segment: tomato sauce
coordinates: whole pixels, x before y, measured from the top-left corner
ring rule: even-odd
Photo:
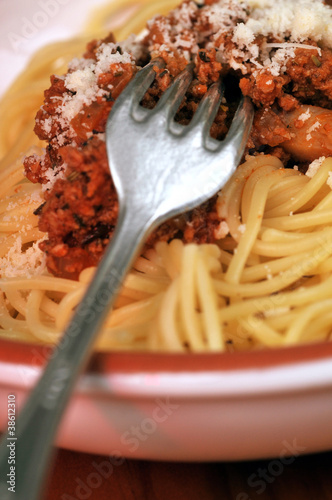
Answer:
[[[254,124],[245,154],[276,154],[286,165],[289,160],[300,162],[304,168],[312,158],[312,150],[319,156],[319,127],[310,137],[310,144],[299,147],[296,137],[299,116],[305,115],[308,106],[325,109],[324,122],[320,124],[324,129],[324,153],[331,151],[327,142],[332,142],[329,126],[332,114],[332,50],[309,40],[303,42],[313,46],[313,50],[294,48],[295,57],[285,62],[286,71],[274,76],[268,68],[257,73],[257,64],[237,56],[233,62],[221,55],[220,46],[231,52],[239,49],[228,32],[215,37],[215,47],[202,41],[211,27],[202,9],[193,7],[190,2],[184,2],[181,16],[187,16],[179,33],[177,15],[160,16],[149,22],[147,36],[140,42],[138,55],[129,60],[120,44],[116,45],[112,34],[103,40],[90,42],[82,60],[75,63],[64,77],[52,76],[50,88],[45,91],[45,103],[36,115],[35,131],[39,138],[48,141],[44,157],[30,156],[25,159],[25,171],[28,179],[45,185],[45,202],[38,210],[40,230],[48,233],[48,239],[41,243],[42,250],[46,253],[48,270],[55,275],[76,279],[83,269],[98,263],[113,233],[117,221],[118,209],[117,196],[108,167],[104,136],[107,117],[116,99],[139,69],[157,55],[165,61],[165,68],[156,70],[156,78],[142,101],[143,106],[152,109],[173,80],[186,66],[189,58],[194,62],[194,78],[175,120],[184,125],[188,124],[210,85],[222,77],[226,85],[226,92],[211,130],[211,136],[220,140],[226,136],[241,93],[251,97],[256,109]],[[157,241],[179,238],[186,242],[208,243],[217,241],[220,236],[218,229],[220,223],[214,198],[198,208],[160,226],[149,238],[146,245],[152,245]],[[104,55],[108,48],[112,46],[111,63],[105,66]],[[308,137],[308,126],[313,126],[312,120],[302,122],[302,133]],[[75,91],[77,80],[85,87],[85,95],[80,94],[79,85]],[[256,43],[261,48],[266,41],[264,37],[258,37]],[[173,50],[169,50],[169,33],[173,33],[172,43]],[[209,1],[205,5],[212,6],[217,2]],[[281,41],[270,37],[268,42]],[[53,171],[54,177],[50,185],[50,178]]]

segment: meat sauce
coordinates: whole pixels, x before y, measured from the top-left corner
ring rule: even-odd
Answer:
[[[112,35],[101,41],[94,41],[89,44],[82,60],[69,70],[68,75],[85,77],[87,64],[92,64],[98,77],[96,81],[96,94],[92,100],[83,99],[83,105],[75,115],[65,120],[64,104],[78,98],[79,93],[69,87],[69,78],[52,76],[50,88],[45,91],[45,103],[37,113],[35,131],[39,138],[48,142],[44,157],[30,156],[25,159],[25,171],[28,179],[45,185],[45,203],[37,210],[40,230],[48,233],[48,239],[39,244],[46,255],[48,269],[53,275],[76,279],[84,268],[97,264],[112,236],[118,217],[118,202],[108,165],[104,137],[106,121],[115,100],[141,66],[157,55],[165,61],[165,69],[156,68],[156,79],[143,99],[142,106],[153,108],[172,81],[188,64],[188,57],[185,53],[186,46],[192,44],[193,26],[200,40],[209,27],[200,9],[192,7],[190,2],[185,2],[192,29],[183,28],[179,50],[167,50],[168,36],[174,28],[176,17],[172,13],[166,18],[159,16],[148,24],[148,33],[140,45],[140,54],[128,62],[128,56],[122,56],[124,49],[116,44]],[[245,60],[246,72],[235,69],[225,60],[220,60],[218,48],[212,48],[200,42],[197,51],[191,58],[195,64],[193,81],[175,119],[183,125],[188,124],[208,87],[222,76],[226,83],[226,98],[222,102],[211,130],[211,135],[218,140],[225,137],[241,92],[251,97],[256,107],[254,125],[247,146],[246,154],[274,153],[286,163],[291,159],[306,165],[319,156],[332,154],[331,118],[332,112],[332,51],[308,39],[307,43],[318,48],[312,50],[295,48],[295,57],[288,60],[285,73],[273,76],[268,69],[255,74],[255,65]],[[168,241],[178,237],[185,242],[210,243],[219,240],[221,221],[216,212],[216,197],[198,208],[162,224],[149,238],[145,245],[150,246],[160,240]],[[116,62],[109,64],[105,71],[99,59],[101,48],[108,46],[114,48],[111,57]],[[226,33],[217,41],[232,50],[234,44]],[[304,120],[300,117],[310,114],[310,119]],[[258,39],[257,44],[265,43],[263,39]],[[205,5],[212,5],[217,2],[209,1]],[[51,173],[55,176],[50,184]]]

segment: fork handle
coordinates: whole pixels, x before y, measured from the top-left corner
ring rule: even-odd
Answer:
[[[92,348],[93,343],[110,307],[113,303],[128,270],[137,253],[143,239],[147,234],[150,220],[143,220],[139,210],[123,211],[120,216],[115,233],[88,289],[55,352],[17,419],[16,441],[6,435],[0,447],[0,500],[12,499],[13,495],[7,483],[9,470],[8,458],[9,454],[8,442],[15,443],[16,452],[15,467],[16,477],[15,500],[36,500],[40,495],[51,456],[52,444],[61,418],[77,377],[85,366]]]

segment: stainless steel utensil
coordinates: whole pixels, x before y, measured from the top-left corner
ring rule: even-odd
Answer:
[[[142,243],[150,231],[167,219],[199,205],[220,190],[233,173],[241,159],[252,123],[253,113],[251,102],[245,97],[240,104],[227,137],[223,142],[213,140],[209,133],[223,94],[222,84],[216,83],[208,90],[189,125],[182,126],[174,122],[174,116],[192,79],[194,69],[190,64],[175,80],[152,111],[141,107],[140,102],[155,77],[155,66],[162,66],[162,60],[155,60],[140,71],[116,101],[107,123],[106,136],[108,158],[119,201],[119,217],[115,234],[96,272],[95,276],[53,356],[19,416],[15,433],[16,458],[15,463],[16,479],[15,500],[35,500],[39,497],[49,462],[52,445],[57,428],[76,379],[86,364],[97,334],[121,286],[122,282]],[[9,470],[7,446],[12,436],[5,436],[0,449],[0,499],[5,500],[14,498],[12,492],[8,491],[7,476]]]

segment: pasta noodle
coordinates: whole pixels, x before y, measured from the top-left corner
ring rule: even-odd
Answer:
[[[216,244],[184,244],[176,238],[169,243],[160,241],[138,258],[126,279],[113,311],[109,316],[96,343],[96,350],[120,350],[229,351],[268,347],[279,347],[305,342],[329,340],[332,329],[332,193],[329,184],[332,167],[332,158],[326,158],[314,176],[310,177],[295,169],[286,169],[276,156],[262,154],[257,156],[248,156],[218,197],[216,211],[230,232]],[[32,132],[35,111],[42,103],[42,90],[47,87],[49,74],[64,72],[67,62],[77,53],[81,53],[87,41],[94,35],[100,38],[105,30],[103,20],[113,21],[117,38],[122,39],[142,29],[146,20],[156,13],[169,11],[178,2],[141,0],[138,9],[129,2],[117,0],[97,13],[88,26],[84,37],[46,47],[35,56],[28,68],[9,89],[1,102],[0,145],[1,166],[0,175],[0,336],[9,339],[48,344],[57,342],[93,276],[94,268],[82,270],[78,281],[51,276],[46,270],[43,255],[37,244],[46,236],[38,228],[38,217],[34,213],[43,201],[43,193],[40,184],[31,184],[23,175],[22,161],[24,156],[40,152],[43,145]],[[22,260],[16,260],[21,249]]]

